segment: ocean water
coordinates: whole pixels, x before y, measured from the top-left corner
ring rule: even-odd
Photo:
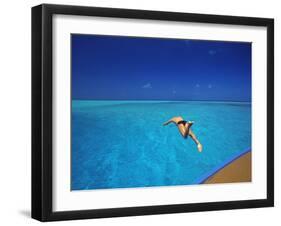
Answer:
[[[73,100],[72,105],[72,136],[71,171],[71,190],[143,187],[156,186],[183,185],[194,184],[196,180],[221,164],[232,156],[251,147],[251,104],[243,102],[219,102],[197,101],[91,101]],[[181,116],[186,120],[191,120],[195,121],[192,129],[203,146],[203,152],[199,153],[195,144],[191,138],[183,139],[175,125],[171,124],[165,127],[161,124],[175,116]]]

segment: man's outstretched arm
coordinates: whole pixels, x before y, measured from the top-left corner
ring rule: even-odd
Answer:
[[[174,123],[176,123],[172,120],[174,119],[171,119],[167,121],[162,125],[165,126],[173,122]]]

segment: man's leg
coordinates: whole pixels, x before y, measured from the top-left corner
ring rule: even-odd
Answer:
[[[182,134],[184,138],[188,138],[187,137],[189,134],[190,129],[194,122],[192,121],[187,122],[184,126],[184,130],[183,134]]]
[[[202,146],[201,144],[195,135],[192,131],[190,127],[189,132],[189,136],[193,139],[197,146],[199,152],[201,152],[203,147]]]

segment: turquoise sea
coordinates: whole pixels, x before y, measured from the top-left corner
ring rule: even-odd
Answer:
[[[221,102],[199,101],[102,101],[72,100],[72,133],[71,168],[71,190],[77,190],[158,186],[181,185],[194,184],[201,177],[223,163],[232,156],[238,155],[245,150],[251,148],[251,103],[245,102]],[[175,116],[181,116],[186,120],[195,120],[192,130],[203,145],[203,152],[199,153],[195,144],[190,138],[183,139],[175,125],[171,124],[167,126],[161,125],[166,121]]]

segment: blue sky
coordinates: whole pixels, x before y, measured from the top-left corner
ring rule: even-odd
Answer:
[[[86,35],[72,34],[72,99],[81,99],[110,100],[214,100],[247,101],[251,101],[251,43],[172,39],[132,37],[93,35]]]

